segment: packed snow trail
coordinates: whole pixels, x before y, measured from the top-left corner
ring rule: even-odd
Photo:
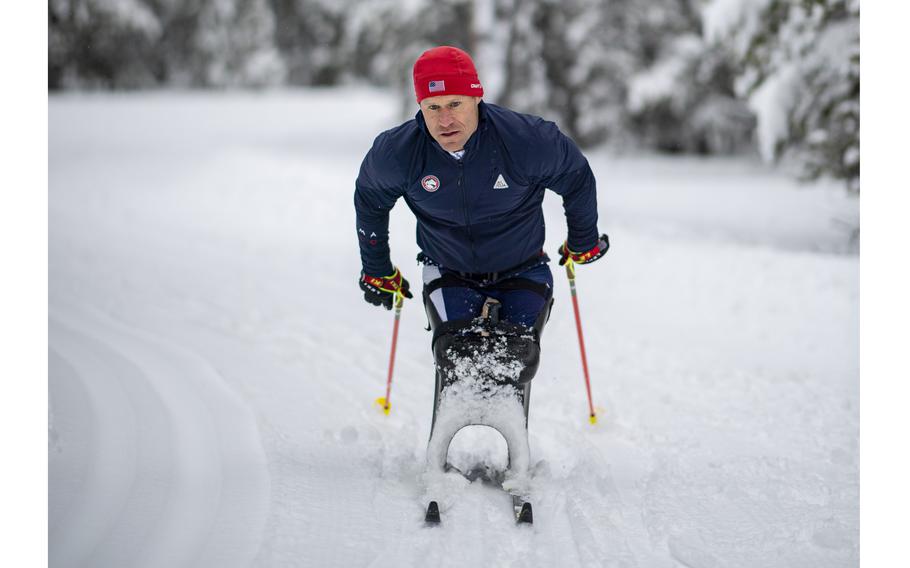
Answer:
[[[247,406],[225,387],[215,371],[204,361],[158,337],[147,335],[87,310],[58,310],[50,306],[50,387],[54,424],[51,457],[49,536],[54,545],[49,548],[50,565],[127,566],[242,565],[252,559],[259,547],[256,528],[264,524],[269,489],[266,465],[255,422]],[[71,485],[80,477],[78,489]]]
[[[577,281],[598,424],[590,426],[567,282],[554,262],[556,305],[543,337],[540,369],[533,383],[529,434],[535,523],[516,528],[507,495],[478,482],[450,479],[451,504],[440,527],[425,528],[422,476],[432,411],[433,367],[422,306],[409,300],[403,310],[389,417],[372,402],[384,393],[392,315],[363,303],[356,282],[359,266],[351,197],[359,163],[378,131],[398,123],[399,101],[379,90],[329,90],[251,94],[66,95],[50,97],[49,273],[50,301],[49,541],[53,566],[220,566],[594,566],[687,567],[855,566],[859,560],[858,260],[849,241],[859,205],[835,186],[801,186],[748,160],[589,156],[599,183],[600,228],[610,234],[612,249],[603,261],[579,268]],[[400,202],[391,219],[392,258],[411,282],[419,279],[413,217]],[[474,429],[455,436],[451,458],[461,464],[503,464],[503,439]],[[565,235],[559,198],[547,195],[545,210],[551,256]]]

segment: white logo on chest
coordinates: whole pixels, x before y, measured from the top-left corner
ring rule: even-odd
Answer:
[[[509,187],[501,173],[499,175],[493,187],[495,189],[504,189],[509,188]]]

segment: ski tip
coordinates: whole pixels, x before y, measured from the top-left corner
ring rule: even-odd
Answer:
[[[390,405],[385,397],[380,397],[375,400],[375,403],[381,407],[385,415],[390,415]]]
[[[434,525],[439,524],[441,520],[437,501],[430,501],[427,507],[425,518],[425,523],[430,525]]]
[[[533,524],[533,513],[531,503],[527,502],[524,502],[518,515],[516,520],[518,524]]]

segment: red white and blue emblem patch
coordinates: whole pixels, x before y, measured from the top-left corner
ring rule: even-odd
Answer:
[[[428,175],[421,179],[421,184],[424,189],[429,192],[434,192],[438,190],[440,186],[440,182],[438,178],[432,175]]]

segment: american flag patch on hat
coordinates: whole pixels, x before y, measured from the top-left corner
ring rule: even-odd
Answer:
[[[445,91],[445,85],[444,81],[430,81],[428,87],[429,85],[429,92],[434,92]]]

